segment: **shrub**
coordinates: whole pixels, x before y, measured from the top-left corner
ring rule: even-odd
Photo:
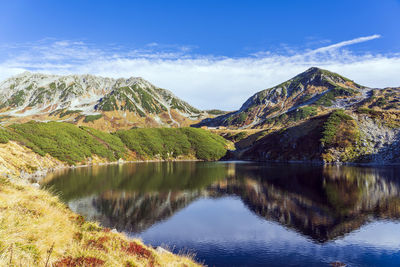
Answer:
[[[85,116],[84,122],[86,123],[91,122],[92,122],[101,118],[102,116],[102,114],[97,114],[99,115],[89,115]]]
[[[266,123],[270,124],[272,123],[277,124],[277,123],[281,124],[285,124],[293,122],[295,122],[306,119],[313,116],[317,115],[317,108],[313,106],[304,106],[293,111],[282,114],[276,117],[270,118],[266,120]]]
[[[115,160],[114,151],[107,148],[107,146],[99,141],[87,132],[69,123],[55,122],[42,123],[33,121],[28,123],[11,125],[10,127],[15,133],[13,138],[19,141],[39,154],[43,156],[47,153],[60,160],[72,164],[85,160],[85,158],[90,157],[94,154],[111,160]]]
[[[118,136],[108,133],[97,130],[89,127],[81,126],[80,128],[84,130],[90,134],[91,135],[99,139],[110,149],[114,152],[116,159],[123,158],[123,157],[127,150],[126,149],[124,144]]]
[[[134,129],[115,132],[116,134],[129,149],[134,151],[144,158],[151,158],[158,155],[164,159],[173,156],[173,157],[194,155],[196,158],[206,160],[216,160],[225,155],[226,151],[225,147],[226,143],[225,139],[202,129],[190,128],[147,128],[143,129]]]
[[[330,114],[327,120],[323,126],[322,138],[320,140],[323,146],[327,148],[330,147],[346,147],[351,145],[355,140],[357,136],[356,124],[353,118],[349,115],[345,114],[343,110],[336,110]]]
[[[62,118],[69,115],[74,114],[78,114],[82,112],[82,110],[68,110],[64,112],[61,112],[59,117]]]
[[[341,87],[336,87],[332,89],[319,98],[315,103],[315,104],[324,106],[328,107],[333,105],[333,101],[335,101],[336,97],[343,96],[351,96],[356,94],[358,92],[357,91],[352,89]]]
[[[206,160],[217,160],[221,158],[225,155],[226,151],[225,144],[226,146],[226,140],[222,137],[218,135],[209,132],[202,129],[192,128],[180,128],[179,130],[183,132],[187,135],[188,139],[191,144],[191,148],[195,151],[196,158]]]
[[[87,127],[82,126],[78,127],[72,124],[63,122],[52,122],[44,123],[32,121],[24,124],[15,124],[0,130],[0,143],[6,143],[10,140],[14,140],[30,148],[35,152],[43,156],[48,153],[53,157],[70,164],[75,164],[81,162],[94,155],[113,161],[119,158],[123,158],[127,150],[126,147],[135,152],[140,156],[147,159],[158,157],[165,159],[181,156],[189,156],[204,160],[217,160],[226,154],[226,140],[219,136],[203,129],[189,128],[157,128],[135,129],[121,131],[111,134]]]
[[[0,143],[8,143],[10,136],[8,131],[4,129],[0,129]]]

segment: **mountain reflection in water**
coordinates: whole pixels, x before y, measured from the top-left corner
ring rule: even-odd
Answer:
[[[368,168],[341,166],[269,165],[257,163],[229,162],[208,163],[204,162],[166,162],[162,163],[141,163],[73,169],[51,175],[44,180],[43,185],[61,193],[61,197],[74,211],[83,215],[88,219],[100,221],[102,225],[137,235],[162,222],[166,222],[185,207],[190,208],[191,204],[206,199],[223,199],[227,197],[238,199],[254,214],[263,220],[277,223],[321,244],[340,238],[370,222],[381,219],[388,220],[398,220],[400,216],[400,184],[399,169],[393,167],[387,168]]]

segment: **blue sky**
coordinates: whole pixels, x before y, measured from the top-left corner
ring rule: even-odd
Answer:
[[[43,1],[1,0],[0,27],[0,75],[1,79],[25,70],[64,74],[77,73],[89,73],[113,77],[140,76],[161,87],[169,89],[180,97],[201,108],[211,108],[236,109],[251,94],[280,82],[314,65],[336,71],[368,86],[400,86],[400,0],[379,0],[291,1],[287,0],[273,1],[207,1],[98,1]]]

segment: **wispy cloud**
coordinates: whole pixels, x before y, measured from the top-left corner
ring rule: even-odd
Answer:
[[[380,38],[379,34],[366,37],[362,37],[315,49],[284,54],[280,54],[269,51],[238,58],[210,55],[206,56],[193,54],[191,47],[179,46],[165,46],[158,44],[150,44],[142,48],[129,48],[112,45],[100,48],[92,44],[79,41],[57,40],[44,40],[28,45],[0,46],[0,80],[26,70],[57,74],[88,73],[116,78],[121,77],[140,76],[161,87],[169,89],[180,97],[198,107],[203,109],[216,108],[231,110],[236,109],[251,95],[258,91],[275,85],[290,78],[312,66],[316,66],[334,71],[353,79],[362,84],[372,87],[400,86],[400,54],[390,53],[385,55],[369,53],[361,54],[352,52],[347,46]]]
[[[341,42],[331,45],[323,47],[313,50],[310,52],[308,53],[314,53],[312,54],[327,52],[331,51],[336,50],[343,47],[359,43],[365,42],[376,39],[381,38],[381,35],[377,34],[369,36],[356,38],[351,40]]]

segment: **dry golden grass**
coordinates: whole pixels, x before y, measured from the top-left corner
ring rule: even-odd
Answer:
[[[43,190],[35,188],[21,179],[8,179],[0,176],[0,266],[200,266],[188,256],[179,256],[166,251],[162,252],[146,246],[138,240],[131,240],[120,233],[115,233],[92,222],[87,222],[80,216],[75,214],[70,210],[55,196]]]
[[[5,144],[0,144],[0,175],[10,175],[19,176],[21,172],[30,173],[40,170],[51,168],[63,167],[65,165],[58,160],[48,155],[43,157],[38,154],[34,153],[32,150],[13,141],[11,141]]]

